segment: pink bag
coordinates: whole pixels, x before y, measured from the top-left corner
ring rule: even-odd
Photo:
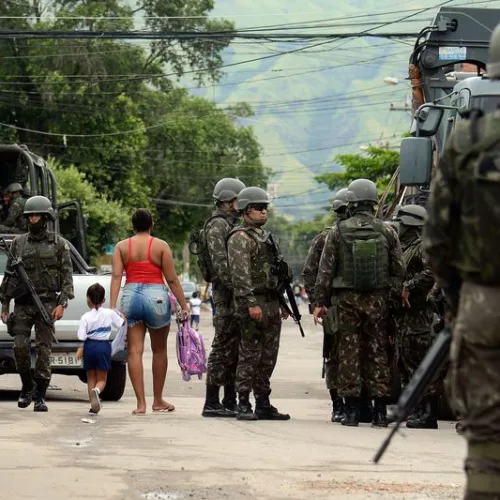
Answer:
[[[182,378],[186,381],[190,381],[192,375],[197,375],[200,380],[207,371],[206,354],[203,339],[201,333],[193,329],[189,324],[187,320],[183,320],[177,319],[178,328],[176,337],[177,359],[182,372]]]

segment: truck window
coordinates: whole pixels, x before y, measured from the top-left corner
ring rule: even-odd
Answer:
[[[474,109],[480,109],[485,113],[489,113],[495,111],[500,104],[500,96],[496,95],[492,95],[488,96],[484,95],[482,96],[471,96],[469,104],[469,108]]]
[[[0,250],[0,274],[4,274],[6,269],[7,261],[7,257],[6,253],[2,250]]]

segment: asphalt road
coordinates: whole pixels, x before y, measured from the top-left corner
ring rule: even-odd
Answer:
[[[319,327],[314,328],[310,316],[304,315],[306,338],[302,339],[296,327],[289,319],[284,327],[278,364],[273,377],[272,403],[281,410],[291,414],[292,420],[285,422],[238,422],[232,419],[205,419],[200,416],[204,393],[204,381],[182,381],[175,354],[175,335],[170,335],[170,367],[165,394],[167,400],[176,405],[176,411],[170,414],[152,414],[150,398],[147,416],[132,416],[136,401],[129,383],[123,399],[116,403],[105,403],[94,423],[86,423],[88,406],[85,387],[76,377],[54,376],[52,382],[56,387],[48,392],[49,413],[43,414],[17,409],[18,376],[0,376],[0,499],[66,500],[71,499],[148,499],[152,500],[203,499],[267,499],[271,500],[292,499],[461,499],[464,481],[462,462],[465,452],[465,441],[454,432],[454,422],[440,422],[439,430],[405,430],[395,438],[379,466],[370,461],[388,431],[362,424],[359,428],[347,428],[331,422],[328,394],[320,377],[321,335]],[[208,346],[213,336],[210,312],[202,313],[201,330]],[[147,389],[151,395],[150,351],[145,354]]]

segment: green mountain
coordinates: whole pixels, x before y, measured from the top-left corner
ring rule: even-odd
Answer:
[[[391,40],[366,36],[341,40],[273,43],[266,40],[235,40],[225,52],[226,73],[223,79],[213,87],[195,92],[223,105],[246,101],[253,106],[256,116],[241,122],[252,125],[264,149],[263,162],[275,172],[270,183],[275,185],[277,198],[274,203],[280,212],[292,218],[310,218],[318,214],[329,202],[332,193],[313,179],[316,174],[340,169],[332,160],[339,153],[360,153],[363,146],[380,140],[396,147],[399,143],[398,139],[409,127],[411,114],[401,109],[410,98],[410,83],[404,80],[414,39]],[[364,31],[415,33],[430,23],[438,8],[423,10],[436,5],[436,1],[400,2],[392,0],[342,0],[335,2],[316,0],[307,3],[291,0],[239,0],[236,4],[227,0],[218,0],[213,15],[234,19],[239,30],[272,25],[275,32],[360,33]],[[399,84],[390,86],[383,82],[386,77],[399,78]],[[308,50],[292,51],[314,44],[318,45]],[[464,5],[468,3],[461,0],[452,5]],[[391,103],[400,110],[390,110]]]

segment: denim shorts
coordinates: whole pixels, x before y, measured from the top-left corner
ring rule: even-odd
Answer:
[[[111,343],[106,340],[101,340],[87,339],[84,344],[83,361],[84,369],[87,373],[90,370],[109,371],[111,368]]]
[[[131,283],[125,285],[121,301],[121,308],[127,319],[127,323],[130,327],[143,322],[148,329],[157,329],[165,327],[169,325],[171,321],[171,313],[170,298],[166,286],[158,284],[151,284]]]

